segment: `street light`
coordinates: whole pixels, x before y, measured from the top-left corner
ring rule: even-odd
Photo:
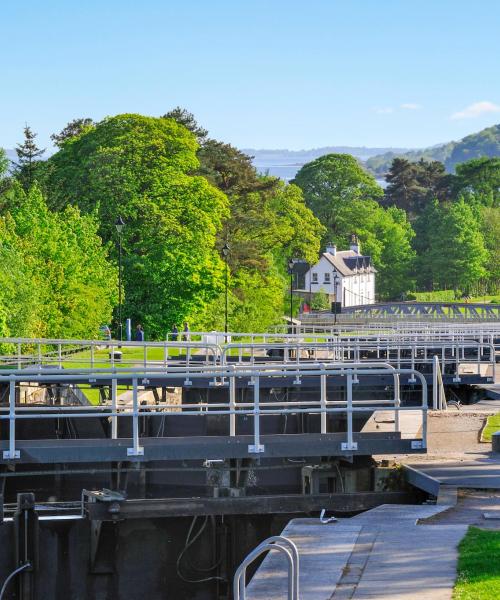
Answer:
[[[123,333],[122,310],[122,233],[125,223],[119,214],[115,222],[115,226],[118,234],[119,248],[119,316],[118,314],[119,322],[119,338],[121,342],[123,339]]]
[[[290,258],[288,262],[288,272],[290,276],[290,325],[291,331],[293,334],[293,270],[295,262],[294,259]]]
[[[337,322],[337,285],[339,277],[336,271],[334,271],[333,274],[334,294],[334,323],[336,326]]]
[[[226,241],[222,249],[222,252],[225,263],[225,323],[224,328],[226,336],[225,337],[225,341],[227,341],[228,325],[228,258],[230,251],[230,247]]]

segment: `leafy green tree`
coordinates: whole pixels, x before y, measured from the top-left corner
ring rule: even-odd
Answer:
[[[490,158],[482,157],[459,164],[456,168],[456,176],[454,180],[454,191],[457,196],[466,193],[472,194],[482,205],[493,207],[500,207],[500,157]]]
[[[37,163],[39,163],[41,157],[44,153],[46,149],[40,149],[37,145],[35,140],[37,136],[27,124],[24,129],[24,141],[16,146],[16,152],[18,159],[16,166],[16,176],[26,190],[34,183]]]
[[[9,166],[9,162],[10,162],[3,148],[0,148],[0,179],[4,178],[7,174]]]
[[[485,268],[488,256],[480,226],[479,216],[475,210],[462,199],[441,207],[435,200],[433,209],[429,211],[429,215],[434,217],[430,234],[428,247],[420,256],[419,264],[421,269],[426,269],[430,274],[433,285],[441,289],[452,289],[468,292],[484,278],[487,273]]]
[[[0,312],[4,332],[14,336],[41,337],[92,338],[96,336],[100,325],[109,321],[117,298],[117,269],[107,261],[107,251],[97,233],[97,223],[92,215],[81,216],[77,209],[70,207],[59,213],[50,211],[36,185],[32,186],[27,194],[17,183],[7,193],[4,202],[7,212],[0,219],[0,251],[5,267],[1,275]]]
[[[244,330],[262,330],[280,321],[287,292],[286,264],[290,256],[313,261],[317,260],[323,228],[305,204],[301,191],[297,186],[285,184],[276,178],[259,176],[252,164],[250,157],[230,145],[208,139],[198,152],[201,164],[199,172],[226,194],[230,202],[230,213],[219,236],[219,247],[227,240],[231,248],[229,263],[231,271],[230,328]],[[214,303],[222,307],[220,297]],[[216,314],[217,310],[210,310],[211,314]]]
[[[311,303],[311,308],[316,311],[327,310],[331,307],[328,296],[324,290],[325,289],[321,289],[313,295]]]
[[[367,199],[380,199],[383,195],[383,191],[372,176],[365,172],[358,162],[353,156],[346,154],[327,154],[303,166],[297,174],[293,182],[301,188],[307,205],[326,228],[323,243],[339,235],[338,215],[339,210],[354,200]]]
[[[488,253],[487,268],[487,276],[486,289],[493,294],[497,294],[500,289],[500,208],[488,207],[484,207],[481,211],[481,222],[480,220],[481,230],[485,241],[485,245]]]
[[[78,205],[84,213],[98,212],[100,232],[105,242],[113,242],[115,258],[117,237],[114,224],[118,215],[122,216],[126,224],[123,233],[123,267],[125,294],[124,315],[142,323],[149,337],[163,337],[173,324],[195,319],[223,289],[224,267],[216,248],[217,235],[228,212],[228,200],[203,177],[189,175],[198,169],[199,163],[196,154],[198,145],[193,134],[171,118],[153,118],[127,114],[106,119],[79,137],[67,141],[59,151],[48,160],[51,167],[47,183],[52,206],[56,209],[71,204]]]
[[[404,212],[394,208],[386,210],[381,207],[378,202],[383,192],[372,177],[364,172],[353,157],[342,155],[327,155],[309,163],[300,170],[295,181],[302,188],[306,202],[323,225],[326,225],[327,233],[323,235],[323,240],[335,239],[340,246],[348,244],[351,234],[355,232],[360,239],[363,253],[370,255],[378,271],[377,280],[377,291],[382,297],[395,298],[412,288],[411,271],[414,255],[411,245],[411,241],[414,234]]]
[[[65,142],[79,136],[88,131],[96,125],[92,118],[77,118],[68,123],[58,134],[52,134],[50,137],[53,142],[57,147],[61,148]]]

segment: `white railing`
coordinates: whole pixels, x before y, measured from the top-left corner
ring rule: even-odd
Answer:
[[[126,456],[141,456],[145,454],[140,440],[139,419],[160,415],[166,418],[175,411],[185,416],[224,415],[228,417],[228,437],[238,436],[238,416],[251,416],[253,423],[253,443],[248,445],[248,455],[263,453],[265,449],[261,441],[261,419],[269,415],[320,414],[321,434],[328,434],[328,415],[346,414],[346,441],[341,443],[342,451],[357,451],[357,443],[354,439],[353,414],[369,416],[373,411],[384,407],[395,411],[395,431],[399,431],[399,412],[406,410],[420,410],[422,419],[422,448],[426,448],[427,422],[427,385],[425,377],[415,369],[396,369],[390,365],[374,364],[371,368],[364,363],[318,364],[297,365],[286,364],[255,366],[224,365],[220,366],[174,367],[164,370],[121,372],[115,369],[107,372],[89,370],[53,373],[24,370],[8,373],[0,372],[0,383],[9,384],[9,406],[0,407],[0,419],[9,422],[8,447],[3,456],[6,461],[21,458],[16,445],[16,423],[23,420],[97,418],[111,420],[111,439],[118,440],[118,419],[125,418],[132,420],[132,444],[126,451]],[[86,382],[95,386],[111,386],[111,399],[104,404],[82,408],[81,406],[27,406],[16,402],[16,387],[24,383],[44,385],[55,381],[62,385]],[[209,379],[212,384],[228,390],[227,399],[221,402],[171,403],[138,404],[138,388],[150,388],[155,385],[155,378],[164,386],[171,381],[188,388],[194,379]],[[261,378],[272,379],[273,388],[300,386],[306,378],[314,379],[320,393],[313,399],[261,400]],[[353,388],[364,376],[388,378],[393,381],[394,392],[384,399],[353,399]],[[400,379],[402,375],[421,385],[421,402],[419,406],[402,406],[400,399]],[[345,386],[345,399],[329,400],[327,396],[328,379]],[[117,401],[118,384],[132,387],[132,402],[121,406]],[[237,384],[253,389],[253,398],[249,401],[238,401],[236,392]]]

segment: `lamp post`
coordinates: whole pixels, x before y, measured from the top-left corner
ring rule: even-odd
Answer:
[[[226,335],[225,340],[227,343],[228,323],[228,258],[230,251],[230,247],[226,241],[222,249],[222,252],[225,263],[225,319],[224,330]]]
[[[119,338],[121,342],[123,339],[123,333],[122,310],[122,232],[125,224],[120,214],[115,221],[115,226],[118,234],[119,250],[119,311],[118,315],[119,323]]]
[[[291,257],[288,262],[288,272],[290,276],[290,325],[291,331],[293,334],[293,275],[294,261]]]
[[[337,322],[337,293],[338,275],[336,271],[334,271],[333,274],[334,295],[334,323],[336,326]]]

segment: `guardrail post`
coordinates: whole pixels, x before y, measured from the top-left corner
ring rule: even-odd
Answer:
[[[229,407],[231,412],[230,415],[230,436],[233,437],[236,435],[236,415],[234,411],[236,410],[236,379],[235,372],[234,368],[232,373],[229,377]]]
[[[438,379],[439,359],[437,355],[434,355],[433,358],[433,410],[438,410]]]
[[[326,435],[327,431],[327,415],[326,411],[327,405],[327,377],[325,373],[320,376],[320,399],[322,412],[321,413],[321,433]],[[324,368],[324,365],[321,366]]]
[[[9,460],[20,459],[20,451],[16,450],[15,411],[15,395],[16,387],[15,380],[11,379],[9,383],[9,450],[3,452],[3,458]]]
[[[460,382],[461,380],[459,371],[460,361],[460,352],[458,344],[457,344],[455,353],[456,355],[456,359],[455,370],[456,368],[455,376],[453,379],[454,382]]]
[[[352,391],[353,380],[352,373],[350,370],[347,375],[347,439],[347,443],[341,443],[341,448],[343,451],[356,450],[358,449],[358,443],[353,441],[353,416]]]
[[[259,407],[260,399],[260,379],[258,376],[253,378],[254,400],[253,416],[254,418],[254,444],[250,444],[248,447],[248,453],[263,453],[265,449],[264,450],[264,445],[260,445],[260,405]]]
[[[112,426],[111,431],[112,435],[112,439],[117,439],[118,419],[116,414],[117,410],[117,380],[112,378],[111,393],[111,405],[113,416],[112,414],[111,421]]]
[[[144,448],[139,445],[139,418],[138,395],[138,388],[137,384],[138,382],[137,378],[132,379],[133,387],[133,404],[132,425],[133,443],[133,447],[127,449],[127,456],[144,456]]]

